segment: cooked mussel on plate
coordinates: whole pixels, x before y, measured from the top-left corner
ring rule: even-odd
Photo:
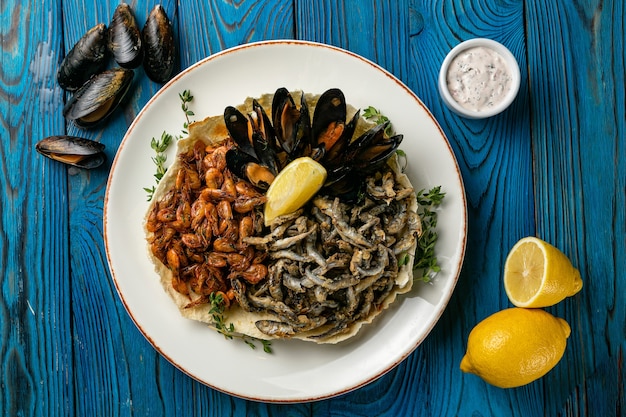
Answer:
[[[280,87],[274,94],[271,109],[272,120],[256,100],[252,101],[252,112],[247,116],[231,105],[225,109],[224,118],[225,125],[236,145],[226,153],[226,160],[229,168],[232,172],[249,181],[258,188],[267,189],[275,176],[286,164],[301,156],[309,156],[323,165],[329,173],[323,190],[334,196],[340,195],[345,199],[356,198],[362,191],[364,177],[378,170],[396,150],[403,139],[402,135],[384,136],[386,124],[381,124],[355,135],[356,125],[361,113],[357,111],[348,119],[347,105],[343,92],[336,88],[328,89],[316,99],[313,117],[303,94],[299,107],[289,91]]]

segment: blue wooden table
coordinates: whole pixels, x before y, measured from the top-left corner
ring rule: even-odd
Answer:
[[[0,3],[0,187],[3,192],[0,201],[0,415],[15,416],[179,416],[200,415],[223,416],[329,416],[415,415],[434,416],[625,416],[626,408],[624,389],[626,333],[626,174],[625,63],[626,13],[623,0],[550,1],[532,0],[308,0],[234,1],[167,0],[162,3],[173,22],[180,53],[177,71],[224,48],[266,39],[305,39],[339,46],[376,62],[407,84],[429,107],[449,139],[461,169],[467,193],[469,224],[466,258],[454,295],[432,334],[403,363],[373,383],[340,397],[304,404],[264,404],[231,397],[192,380],[158,354],[136,328],[119,299],[109,273],[103,241],[103,200],[111,161],[126,130],[143,105],[161,87],[140,73],[127,103],[105,125],[84,131],[66,122],[60,112],[67,97],[57,84],[54,75],[63,56],[87,29],[100,22],[109,23],[117,1],[46,0],[31,2],[8,0]],[[537,235],[562,249],[580,270],[585,284],[581,293],[547,310],[571,323],[572,331],[564,357],[547,376],[522,388],[502,390],[458,370],[471,328],[486,316],[510,306],[501,282],[504,259],[515,241],[526,235]],[[487,120],[473,121],[454,116],[441,102],[436,86],[438,67],[448,51],[460,41],[475,37],[488,37],[507,45],[521,65],[522,83],[518,98],[506,112]],[[38,155],[34,144],[45,136],[67,133],[88,137],[107,145],[108,166],[90,171],[68,168]],[[140,23],[156,1],[130,1]]]

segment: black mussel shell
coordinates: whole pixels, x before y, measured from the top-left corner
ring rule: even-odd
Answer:
[[[160,83],[165,83],[170,79],[174,71],[176,51],[173,36],[173,31],[171,23],[165,11],[161,5],[156,5],[149,15],[142,31],[144,50],[143,66],[146,73],[151,80]]]
[[[103,164],[106,159],[104,152],[105,146],[98,142],[84,138],[72,136],[62,136],[53,136],[47,137],[38,142],[35,147],[39,153],[51,159],[70,165],[82,168],[89,169],[95,168]]]
[[[129,89],[134,75],[133,70],[120,68],[114,68],[95,75],[76,92],[66,104],[63,110],[64,117],[69,120],[73,120],[76,125],[83,128],[91,127],[108,117],[117,107],[124,97]]]
[[[364,174],[347,169],[345,170],[340,168],[328,172],[329,176],[320,193],[341,198],[341,200],[348,203],[355,202],[361,199],[365,188]]]
[[[308,107],[305,100],[304,94],[302,94],[300,108],[298,109],[293,98],[287,89],[283,87],[276,90],[272,103],[272,121],[277,141],[281,148],[288,154],[291,159],[310,151],[309,146],[311,131],[310,119]]]
[[[312,132],[315,145],[324,146],[326,150],[330,149],[342,135],[344,130],[347,114],[347,108],[344,94],[340,89],[334,88],[326,91],[320,96],[315,107],[312,123]]]
[[[268,167],[260,163],[257,159],[246,153],[236,148],[232,149],[228,150],[225,156],[228,169],[233,173],[240,178],[246,179],[257,188],[266,190],[274,179],[276,174]]]
[[[120,66],[131,69],[138,67],[141,63],[143,58],[142,53],[142,43],[141,34],[132,11],[129,5],[125,3],[121,3],[115,9],[112,20],[109,26],[108,37],[108,48],[112,53],[115,60]]]
[[[281,147],[290,155],[295,147],[295,131],[293,130],[300,118],[300,112],[296,106],[292,96],[286,88],[278,88],[274,94],[272,104],[272,121],[277,139]]]
[[[262,106],[255,100],[253,100],[253,112],[250,117],[250,122],[252,125],[252,144],[259,162],[275,174],[279,171],[278,164],[278,158],[276,152],[276,142],[274,130],[269,119]]]
[[[403,139],[403,135],[396,135],[391,137],[387,137],[384,132],[390,122],[386,122],[375,126],[353,141],[348,147],[345,153],[345,163],[352,165],[353,169],[366,174],[374,172],[379,169],[398,148]]]
[[[224,119],[225,125],[231,137],[236,144],[238,149],[256,159],[258,158],[252,143],[252,129],[249,129],[249,122],[246,116],[233,106],[226,106],[224,113]]]
[[[325,153],[323,160],[324,166],[328,169],[333,169],[340,166],[344,163],[343,159],[348,147],[350,144],[356,128],[357,123],[360,117],[360,111],[357,111],[349,122],[345,126],[342,135],[330,147]]]
[[[92,75],[102,70],[106,64],[107,52],[107,26],[101,23],[95,26],[85,33],[66,55],[59,67],[57,74],[57,80],[61,88],[70,91],[74,91],[81,87]]]
[[[252,156],[244,152],[237,148],[232,148],[227,151],[225,157],[226,161],[226,165],[230,171],[240,178],[246,178],[245,172],[245,168],[246,164],[251,163],[258,163],[258,160]]]
[[[224,113],[225,124],[231,137],[236,144],[236,148],[229,150],[226,154],[226,163],[230,170],[241,178],[247,178],[254,186],[266,190],[279,170],[278,161],[275,149],[275,141],[274,132],[268,117],[257,101],[253,99],[253,112],[247,117],[237,109],[231,106],[226,107]]]

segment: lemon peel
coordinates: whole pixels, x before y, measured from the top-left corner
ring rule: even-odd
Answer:
[[[475,374],[492,385],[503,388],[511,388],[525,385],[545,375],[561,360],[566,347],[566,341],[571,331],[567,322],[541,309],[530,309],[514,307],[493,314],[476,325],[469,335],[467,350],[460,364],[460,368],[463,372]]]

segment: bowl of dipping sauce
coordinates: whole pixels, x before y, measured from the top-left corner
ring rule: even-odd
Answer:
[[[520,72],[518,63],[512,53],[503,45],[493,40],[484,38],[476,38],[462,42],[450,51],[443,62],[440,70],[438,84],[440,95],[449,109],[461,116],[472,119],[479,119],[493,116],[501,112],[511,104],[519,91],[520,83]]]

